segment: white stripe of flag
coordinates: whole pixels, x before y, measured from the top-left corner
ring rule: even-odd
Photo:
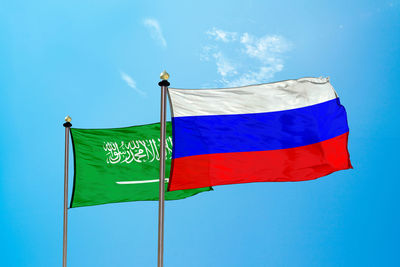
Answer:
[[[198,116],[211,115],[226,115],[243,114],[262,113],[287,110],[300,108],[325,102],[336,98],[337,96],[335,91],[329,82],[328,78],[304,78],[296,80],[290,80],[279,82],[232,88],[212,89],[179,89],[169,88],[169,95],[173,107],[172,112],[172,117]]]

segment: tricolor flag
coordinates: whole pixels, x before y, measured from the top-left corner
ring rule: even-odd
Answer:
[[[172,167],[170,178],[169,190],[178,190],[218,185],[255,182],[299,181],[315,179],[339,170],[352,168],[347,147],[348,136],[349,132],[345,108],[342,106],[334,89],[327,78],[304,78],[296,80],[290,80],[273,83],[222,89],[168,89],[171,106],[174,147],[172,157]]]
[[[71,132],[74,155],[74,165],[75,169],[73,190],[71,202],[71,208],[119,202],[159,200],[159,173],[160,159],[159,155],[160,139],[160,123],[146,125],[108,129],[83,129],[71,128]],[[174,200],[189,197],[201,192],[212,190],[210,187],[166,192],[164,200]],[[166,128],[166,178],[169,177],[172,150],[171,123],[167,121]],[[167,186],[169,178],[165,181]]]

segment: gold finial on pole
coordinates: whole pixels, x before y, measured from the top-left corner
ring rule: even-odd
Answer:
[[[71,122],[72,120],[72,119],[68,114],[65,118],[66,123],[67,122]]]
[[[160,75],[160,79],[164,80],[168,80],[169,79],[169,75],[166,71],[165,69]]]

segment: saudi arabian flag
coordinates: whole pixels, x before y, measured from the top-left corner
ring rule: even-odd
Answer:
[[[109,129],[81,129],[71,128],[71,132],[74,155],[74,163],[75,169],[73,190],[70,208],[120,202],[158,200],[159,196],[159,167],[160,123],[146,125]],[[186,198],[205,191],[211,191],[211,187],[165,192],[165,200],[174,200]],[[172,152],[171,123],[167,121],[166,134],[166,176],[169,177]],[[168,179],[166,177],[166,191]]]

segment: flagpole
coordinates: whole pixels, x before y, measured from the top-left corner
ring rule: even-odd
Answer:
[[[159,78],[163,80],[157,84],[161,87],[161,100],[160,123],[160,169],[159,192],[159,212],[158,235],[158,267],[163,267],[163,260],[164,238],[164,211],[165,189],[165,163],[166,129],[166,93],[167,89],[170,84],[168,81],[169,75],[164,69]]]
[[[67,234],[68,212],[68,177],[69,155],[69,137],[70,127],[73,125],[69,122],[71,122],[71,119],[68,115],[65,119],[66,122],[62,125],[65,127],[65,151],[64,172],[64,204],[63,225],[63,267],[67,267]]]

